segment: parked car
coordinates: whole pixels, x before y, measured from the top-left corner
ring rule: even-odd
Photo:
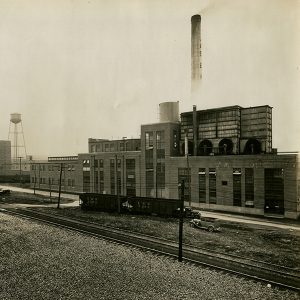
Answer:
[[[201,218],[193,219],[189,222],[189,224],[190,226],[196,228],[205,229],[209,231],[210,232],[216,231],[220,231],[220,225],[217,219],[209,217],[199,217]]]
[[[184,217],[186,218],[199,219],[201,217],[201,213],[198,211],[194,210],[190,207],[184,207],[183,213],[184,211]],[[179,216],[180,212],[180,208],[178,208],[177,210],[176,208],[175,215],[178,216]]]
[[[6,195],[10,194],[10,190],[8,189],[4,189],[0,188],[0,195]]]

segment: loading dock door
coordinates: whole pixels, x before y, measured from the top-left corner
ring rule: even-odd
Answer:
[[[269,168],[265,169],[265,213],[280,214],[284,214],[284,186],[283,169],[275,168]]]

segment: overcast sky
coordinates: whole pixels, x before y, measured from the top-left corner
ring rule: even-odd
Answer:
[[[88,138],[106,138],[139,137],[141,124],[158,122],[158,104],[167,101],[180,101],[180,111],[191,111],[193,103],[200,109],[231,105],[249,106],[266,105],[273,106],[273,146],[282,151],[300,150],[300,34],[300,2],[296,0],[246,0],[186,1],[172,0],[88,0],[47,0],[0,0],[0,140],[6,140],[8,136],[10,114],[16,112],[22,114],[27,153],[40,156],[69,155],[86,152]],[[202,17],[202,29],[203,77],[199,95],[192,100],[190,91],[191,39],[190,17],[198,12]]]

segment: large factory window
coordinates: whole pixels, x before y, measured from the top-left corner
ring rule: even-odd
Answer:
[[[148,149],[150,150],[146,150],[145,156],[147,157],[145,157],[146,163],[146,169],[152,169],[153,171],[153,149]]]
[[[145,140],[146,150],[152,148],[153,148],[153,132],[146,132],[145,135]]]
[[[136,184],[135,165],[135,159],[126,159],[126,195],[129,196],[136,196]]]
[[[153,171],[153,132],[146,132],[145,137],[146,138],[145,141],[146,142],[145,145],[146,146],[145,153],[146,169],[152,169]]]
[[[209,203],[212,204],[216,204],[216,169],[214,168],[209,168]]]
[[[117,172],[117,190],[119,195],[121,195],[121,170],[118,169]]]
[[[104,171],[102,170],[100,170],[99,175],[99,192],[102,193],[103,193],[104,189]]]
[[[115,159],[110,159],[110,180],[111,194],[115,194]]]
[[[103,159],[100,159],[100,160],[99,164],[100,168],[104,168],[103,167],[104,164]]]
[[[156,166],[156,185],[157,191],[156,196],[162,198],[163,196],[163,192],[165,188],[165,163],[163,162],[158,162]]]
[[[164,131],[157,131],[156,134],[156,140],[157,156],[158,159],[163,158],[165,158],[165,136]]]
[[[83,192],[90,192],[90,172],[88,171],[83,171]]]
[[[146,196],[149,197],[154,197],[154,175],[153,170],[146,170]]]
[[[94,192],[98,193],[99,192],[98,187],[99,187],[98,184],[98,172],[96,169],[94,172],[94,190],[95,188]]]
[[[240,168],[236,168],[234,169],[233,170],[233,205],[236,206],[241,206],[241,170]]]
[[[199,202],[201,203],[205,203],[206,201],[206,172],[205,168],[199,168],[198,176],[199,182]]]
[[[254,207],[254,172],[253,168],[245,168],[245,206],[248,207]]]
[[[272,213],[283,214],[284,212],[284,178],[283,169],[279,168],[267,168],[264,175],[265,177],[265,212],[268,213]]]
[[[98,168],[99,163],[97,159],[94,159],[94,167],[97,168]]]
[[[122,140],[119,144],[119,147],[120,151],[124,151],[125,146],[125,142],[123,141]]]

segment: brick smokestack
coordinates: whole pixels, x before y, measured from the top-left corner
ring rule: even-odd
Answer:
[[[199,15],[194,15],[191,19],[191,80],[191,84],[192,92],[198,89],[202,75],[202,69],[201,38],[201,16]]]

